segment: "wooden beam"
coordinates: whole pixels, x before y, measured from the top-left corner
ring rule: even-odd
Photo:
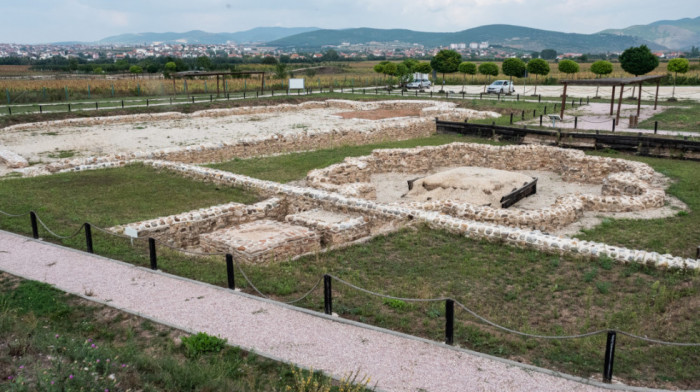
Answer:
[[[612,90],[610,108],[610,115],[613,115],[614,111],[615,93],[616,86],[612,86]]]
[[[621,110],[621,105],[623,98],[624,86],[626,85],[622,84],[620,88],[620,93],[619,97],[618,102],[616,117],[616,125],[619,125],[620,114]]]
[[[564,113],[566,101],[566,95],[568,83],[564,83],[564,87],[562,96],[562,100],[560,113],[560,117],[563,121],[564,117]]]

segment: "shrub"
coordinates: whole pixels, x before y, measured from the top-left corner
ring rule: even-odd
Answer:
[[[198,357],[202,354],[210,352],[220,352],[224,347],[227,341],[226,339],[222,339],[214,336],[209,335],[203,332],[200,332],[195,335],[188,337],[183,337],[182,342],[185,349],[185,355],[190,358],[194,358]]]

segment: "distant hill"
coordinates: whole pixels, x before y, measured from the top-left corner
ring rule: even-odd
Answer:
[[[319,48],[325,45],[338,45],[344,42],[355,44],[373,42],[389,42],[396,41],[421,44],[428,47],[448,45],[452,43],[463,43],[487,41],[492,45],[501,45],[529,51],[540,51],[547,48],[551,48],[561,52],[578,52],[585,53],[618,52],[630,47],[646,44],[654,50],[665,49],[663,45],[647,41],[637,37],[615,34],[584,34],[566,33],[509,25],[487,25],[453,33],[436,33],[397,29],[358,28],[338,30],[321,29],[290,36],[269,42],[269,46],[304,48]]]
[[[318,30],[318,28],[312,27],[297,27],[293,28],[279,27],[259,27],[249,30],[232,33],[210,33],[200,30],[196,30],[180,33],[173,32],[157,33],[152,32],[132,34],[124,34],[105,38],[97,42],[99,44],[149,44],[154,42],[175,43],[204,44],[224,44],[228,42],[244,43],[259,42],[267,42],[283,38],[292,35]]]
[[[610,29],[602,31],[599,33],[614,34],[638,37],[672,49],[682,49],[686,50],[693,46],[700,47],[700,17],[694,18],[686,18],[678,20],[664,20],[658,21],[645,25],[636,25],[621,29]]]

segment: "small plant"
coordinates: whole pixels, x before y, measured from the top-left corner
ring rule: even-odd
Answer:
[[[611,283],[609,282],[605,282],[597,281],[596,284],[596,286],[598,290],[601,294],[606,294],[609,292],[611,285]]]
[[[182,342],[185,349],[185,355],[189,358],[195,358],[205,353],[214,352],[220,352],[225,346],[227,341],[228,340],[209,335],[203,332],[200,332],[195,335],[188,337],[183,337]]]
[[[584,281],[588,283],[593,281],[595,277],[596,277],[598,272],[597,268],[593,268],[593,269],[584,274]]]
[[[396,310],[403,311],[405,311],[411,308],[411,305],[406,302],[401,300],[388,298],[384,298],[383,300],[383,304],[388,306]]]

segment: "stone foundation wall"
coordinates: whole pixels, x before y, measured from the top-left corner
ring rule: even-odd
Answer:
[[[262,219],[282,219],[285,215],[284,205],[279,198],[271,198],[252,205],[247,205],[239,203],[230,203],[159,218],[112,227],[108,229],[118,234],[128,235],[136,237],[151,237],[156,238],[176,247],[187,247],[199,244],[200,235],[224,228]]]
[[[309,186],[350,196],[372,199],[376,194],[374,187],[369,181],[372,174],[381,172],[428,173],[441,167],[456,166],[476,166],[507,170],[548,170],[560,174],[565,181],[572,181],[603,184],[603,195],[567,195],[558,198],[551,207],[537,210],[504,209],[447,200],[408,203],[411,208],[435,211],[467,219],[547,231],[565,226],[579,219],[584,211],[624,212],[663,207],[666,193],[661,189],[652,187],[650,183],[655,173],[651,167],[642,163],[609,158],[589,156],[580,151],[544,146],[523,145],[513,146],[492,146],[479,144],[453,143],[445,146],[376,150],[369,156],[346,158],[344,162],[321,169],[310,171],[306,179]]]
[[[288,135],[278,134],[266,138],[246,139],[230,143],[223,142],[184,147],[177,147],[143,152],[143,151],[94,157],[58,160],[41,168],[25,171],[25,175],[36,175],[71,170],[79,171],[83,167],[98,165],[102,167],[111,167],[123,165],[126,161],[151,159],[190,163],[205,163],[226,161],[236,158],[244,158],[335,147],[343,145],[363,145],[392,140],[403,140],[430,136],[435,132],[434,117],[439,116],[444,119],[459,120],[498,116],[496,113],[457,108],[455,103],[435,101],[380,101],[368,102],[336,100],[306,102],[298,105],[288,105],[262,106],[207,110],[196,112],[192,114],[172,113],[144,114],[128,116],[99,117],[15,125],[5,129],[14,130],[68,126],[90,126],[114,123],[139,122],[204,117],[219,117],[223,116],[287,112],[320,108],[333,108],[353,110],[398,109],[421,109],[420,118],[387,119],[375,121],[376,125],[371,131],[357,131],[351,126],[324,132],[316,132],[310,131]]]
[[[646,264],[664,268],[700,269],[700,260],[641,250],[636,250],[594,242],[556,236],[539,231],[470,220],[446,214],[439,211],[413,208],[409,206],[394,205],[377,203],[370,200],[347,196],[322,190],[270,182],[228,172],[197,166],[173,162],[148,160],[143,163],[159,169],[169,170],[190,178],[249,189],[255,190],[262,194],[277,195],[285,195],[298,201],[303,201],[310,206],[334,206],[336,211],[355,211],[370,219],[375,217],[384,219],[388,227],[399,228],[410,223],[424,223],[433,228],[446,230],[472,238],[503,242],[510,245],[553,253],[580,255],[593,258],[608,257],[621,262]],[[83,167],[83,170],[98,169],[98,166]],[[291,204],[286,211],[290,213]]]

